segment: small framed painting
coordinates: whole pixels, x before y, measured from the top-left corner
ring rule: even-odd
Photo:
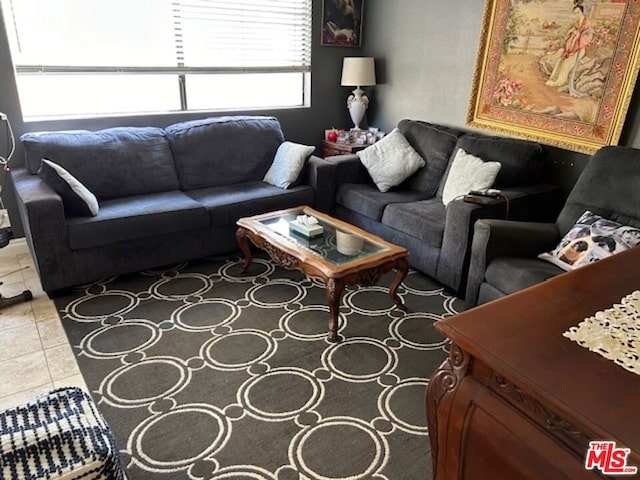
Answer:
[[[322,32],[321,45],[326,46],[362,47],[362,25],[364,0],[323,0],[322,27]]]

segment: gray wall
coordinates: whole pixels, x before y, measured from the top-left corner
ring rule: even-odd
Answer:
[[[372,100],[368,116],[369,122],[389,131],[401,118],[411,118],[460,127],[465,125],[484,7],[484,0],[366,0],[365,17],[365,54],[376,57],[379,85],[367,92]],[[549,147],[546,175],[552,181],[563,186],[566,192],[571,187],[588,159],[586,155]],[[632,99],[619,144],[640,148],[640,87]]]

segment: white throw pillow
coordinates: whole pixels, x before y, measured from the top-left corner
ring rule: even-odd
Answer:
[[[304,167],[306,160],[314,151],[316,147],[303,145],[285,141],[278,148],[273,162],[262,181],[284,189],[289,188],[298,178]]]
[[[78,180],[65,169],[59,165],[45,158],[42,158],[40,167],[37,173],[44,182],[56,192],[60,195],[65,211],[71,215],[82,216],[97,216],[99,209],[99,205],[95,195],[91,192]]]
[[[640,229],[630,226],[626,226],[614,221],[606,219],[587,210],[581,216],[576,223],[567,233],[553,251],[539,254],[538,257],[568,271],[589,264],[640,244]]]
[[[396,127],[393,131],[374,144],[356,153],[367,170],[379,190],[385,192],[401,183],[425,165],[425,161],[413,148],[399,130]]]
[[[444,186],[442,197],[442,201],[446,205],[451,201],[456,198],[469,193],[472,190],[481,190],[489,188],[492,186],[501,167],[500,162],[486,162],[479,158],[459,148],[452,162],[451,167]]]

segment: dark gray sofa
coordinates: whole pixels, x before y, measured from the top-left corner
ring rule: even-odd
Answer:
[[[584,212],[588,211],[624,225],[640,228],[640,148],[608,146],[597,151],[589,161],[571,191],[561,212],[553,222],[537,223],[495,220],[480,220],[475,226],[466,297],[467,306],[471,307],[494,300],[544,281],[565,271],[553,264],[538,258],[539,254],[553,250]]]
[[[356,155],[327,157],[336,167],[336,189],[334,211],[336,216],[408,249],[411,266],[429,275],[460,296],[464,297],[469,259],[470,243],[475,221],[480,218],[505,218],[507,203],[509,218],[546,222],[557,214],[561,200],[560,188],[542,182],[543,164],[543,149],[539,144],[521,140],[465,132],[461,130],[427,122],[404,119],[397,124],[399,130],[427,164],[398,186],[386,192],[380,192]],[[483,205],[465,202],[461,197],[444,206],[442,195],[450,164],[459,147],[485,161],[498,161],[502,165],[493,187],[500,189],[504,198],[489,200]]]
[[[111,276],[212,255],[224,254],[236,250],[235,231],[237,218],[305,204],[324,210],[330,209],[334,167],[320,158],[311,156],[296,185],[284,190],[262,181],[284,136],[277,118],[244,116],[211,118],[179,123],[164,128],[144,127],[113,128],[96,132],[80,131],[29,133],[21,137],[26,150],[25,167],[13,169],[11,173],[27,241],[36,264],[44,291],[54,296],[59,290]],[[61,197],[37,176],[42,158],[47,158],[66,169],[95,195],[99,203],[98,216],[66,216]]]

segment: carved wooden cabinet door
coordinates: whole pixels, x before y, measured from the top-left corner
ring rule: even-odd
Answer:
[[[602,478],[595,473],[584,469],[584,460],[577,457],[574,453],[560,445],[557,439],[471,376],[462,379],[454,393],[449,415],[438,416],[438,429],[444,429],[439,436],[442,443],[438,448],[439,458],[434,475],[435,480],[453,479],[476,480],[539,480],[543,479],[566,480]]]
[[[538,480],[616,478],[602,472],[612,467],[612,451],[600,453],[599,462],[589,471],[585,467],[591,442],[612,443],[618,451],[627,451],[626,460],[630,470],[640,466],[640,430],[636,421],[640,396],[640,377],[565,337],[563,333],[585,319],[617,303],[640,285],[640,248],[625,251],[595,263],[550,279],[535,286],[436,322],[435,328],[451,340],[450,356],[431,377],[427,390],[426,403],[434,476],[438,480],[449,479]]]

